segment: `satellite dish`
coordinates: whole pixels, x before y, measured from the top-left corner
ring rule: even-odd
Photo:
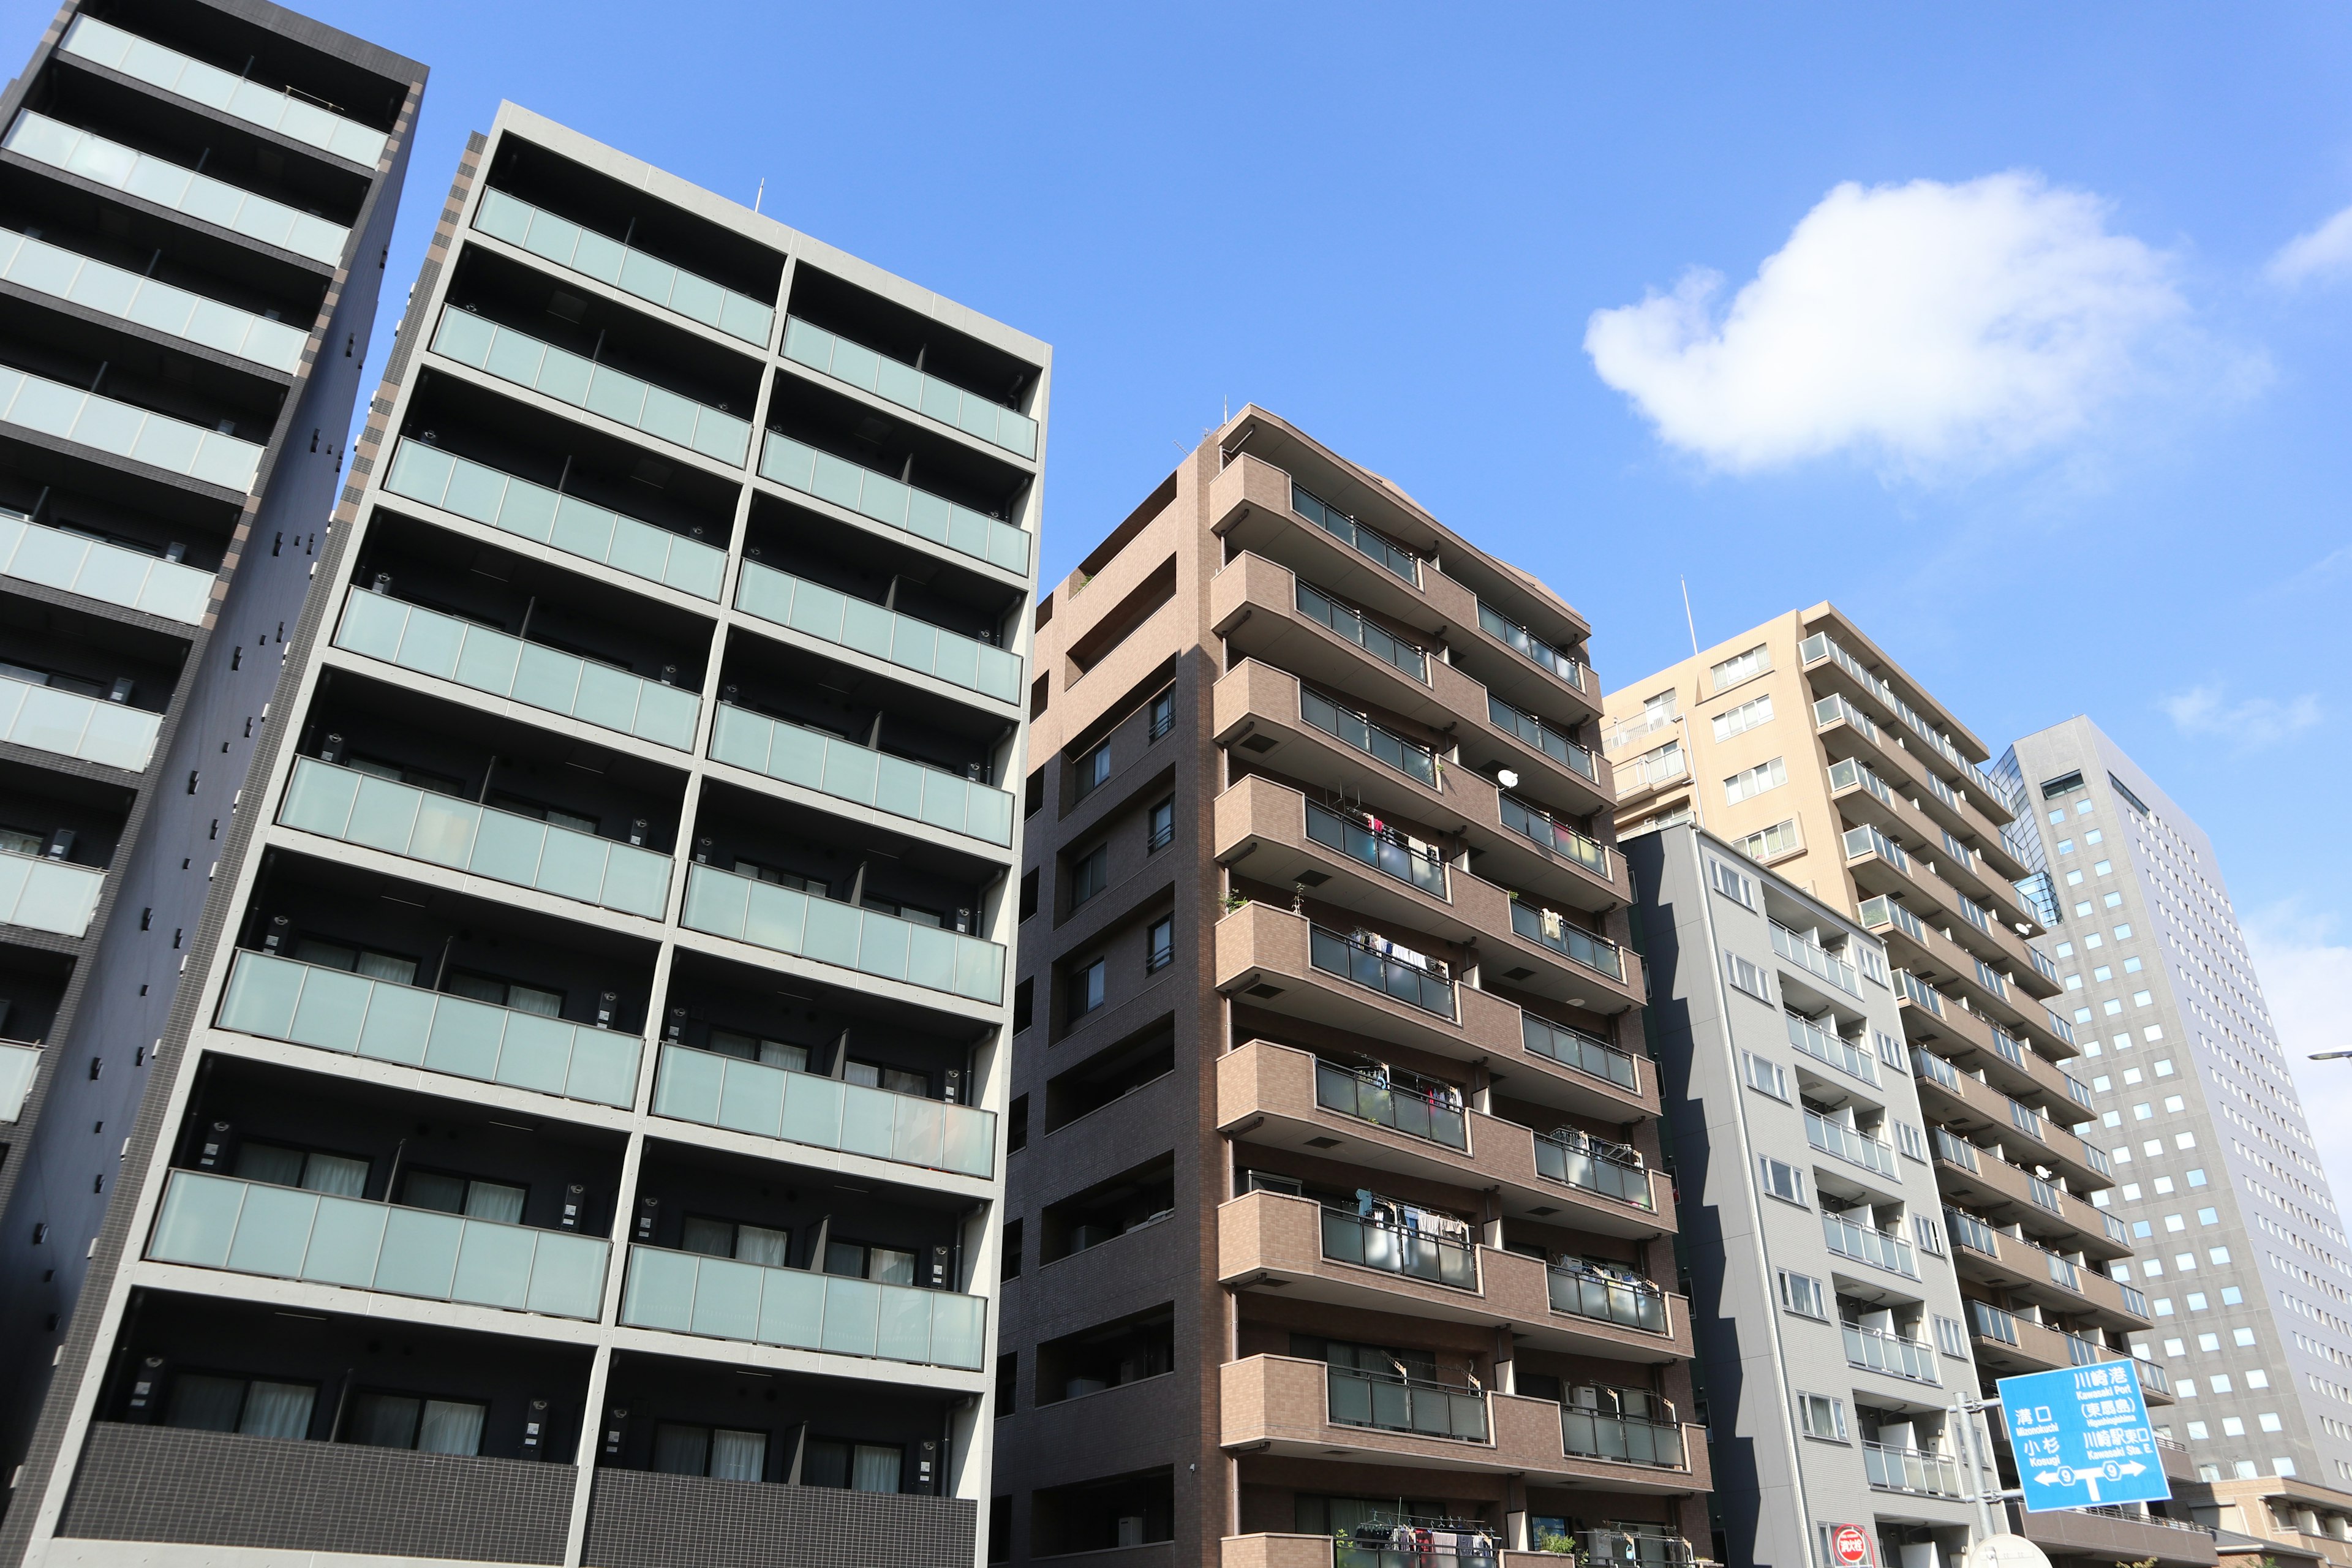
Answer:
[[[1497,771],[1496,779],[1503,788],[1509,789],[1517,787],[1519,782],[1518,774],[1514,770],[1503,769]]]

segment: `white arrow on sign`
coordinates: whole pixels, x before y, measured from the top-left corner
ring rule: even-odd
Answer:
[[[2147,1467],[2138,1461],[2133,1460],[2119,1465],[2118,1468],[2123,1474],[2136,1476],[2144,1472]]]
[[[2095,1503],[2098,1498],[2097,1475],[2088,1470],[2070,1470],[2063,1473],[2046,1471],[2038,1473],[2035,1478],[2038,1483],[2044,1486],[2072,1485],[2079,1481],[2087,1488],[2092,1501]]]

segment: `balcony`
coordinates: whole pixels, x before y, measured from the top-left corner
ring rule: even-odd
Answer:
[[[1838,1213],[1825,1212],[1821,1215],[1825,1241],[1832,1254],[1874,1266],[1911,1279],[1919,1278],[1913,1246],[1895,1234],[1855,1222]]]
[[[58,47],[156,88],[330,153],[351,163],[373,169],[383,157],[388,139],[385,133],[331,111],[297,92],[271,89],[83,14],[76,16]]]
[[[1001,847],[1011,846],[1014,800],[1009,793],[940,769],[857,745],[840,737],[767,717],[750,709],[721,703],[716,710],[709,751],[712,759],[817,793]]]
[[[1031,538],[1024,530],[771,430],[764,433],[759,469],[761,477],[782,486],[825,500],[903,532],[1011,573],[1026,574],[1031,559]]]
[[[2063,1174],[2075,1192],[2099,1190],[2115,1184],[2105,1168],[2106,1156],[2048,1118],[1938,1058],[1915,1051],[1915,1064],[1923,1058],[1929,1065],[1920,1073],[1922,1109],[1929,1120],[1966,1133],[1990,1136],[2011,1153],[2014,1163],[2042,1165]]]
[[[298,368],[308,335],[302,329],[240,309],[15,231],[0,228],[0,279],[290,376]]]
[[[1037,423],[1024,415],[803,320],[787,320],[782,353],[785,358],[1025,459],[1034,460],[1037,454]],[[1025,573],[1025,561],[1007,569]]]
[[[1421,584],[1420,558],[1411,551],[1327,503],[1294,482],[1291,488],[1291,510],[1351,550],[1378,565],[1406,584],[1418,588]]]
[[[2060,1233],[2063,1244],[2096,1262],[2129,1255],[2127,1244],[2105,1224],[2106,1217],[2092,1205],[1999,1157],[1996,1152],[1969,1144],[1940,1130],[1936,1152],[1938,1185],[1948,1199],[1991,1214],[2002,1223],[2021,1222]]]
[[[599,1317],[609,1244],[604,1239],[184,1171],[172,1172],[145,1255],[152,1261],[591,1321]]]
[[[1935,1386],[1941,1385],[1940,1366],[1935,1346],[1851,1322],[1841,1324],[1849,1365],[1873,1371],[1914,1383]]]
[[[1512,932],[1556,952],[1604,979],[1622,984],[1627,983],[1625,955],[1614,942],[1570,924],[1554,911],[1534,908],[1520,900],[1510,901]]]
[[[1543,640],[1481,599],[1476,606],[1480,629],[1577,692],[1591,690],[1591,670],[1581,660]]]
[[[681,924],[688,929],[992,1006],[1003,1002],[1005,950],[1000,943],[833,900],[698,863],[690,867]]]
[[[1318,1058],[1315,1064],[1315,1102],[1319,1108],[1381,1125],[1461,1151],[1467,1151],[1466,1118],[1458,1102],[1449,1103],[1441,1087],[1418,1088],[1391,1081],[1385,1073],[1349,1068]]]
[[[502,190],[486,189],[475,216],[475,227],[531,255],[764,350],[774,331],[772,304],[748,297],[545,210]]]
[[[142,153],[33,111],[20,111],[0,145],[32,160],[148,203],[330,267],[340,261],[348,241],[348,228],[156,156]]]
[[[727,465],[740,468],[750,457],[750,422],[453,306],[445,308],[429,347],[438,355]]]
[[[823,585],[748,561],[742,568],[736,595],[736,609],[768,622],[1011,705],[1021,700],[1023,659],[1017,655]]]
[[[380,594],[351,589],[333,644],[341,648],[512,701],[679,751],[692,750],[701,700],[697,693],[645,679],[613,665],[593,661]]]
[[[1689,777],[1688,755],[1677,742],[1616,762],[1614,774],[1616,799],[1622,804],[1631,799],[1678,783]]]
[[[2015,1516],[2019,1533],[2053,1555],[2064,1554],[2068,1561],[2147,1563],[2157,1568],[2207,1568],[2220,1561],[2215,1537],[2205,1527],[2186,1521],[2128,1513],[2121,1510],[2090,1509],[2027,1513],[2020,1509]]]
[[[215,574],[158,556],[37,523],[21,514],[0,509],[0,574],[188,625],[199,625],[207,610]]]
[[[0,365],[0,422],[84,446],[241,494],[252,489],[263,448],[254,443],[110,398]]]
[[[1972,1495],[1965,1481],[1962,1463],[1958,1458],[1931,1451],[1866,1442],[1863,1443],[1866,1481],[1873,1489],[1939,1499],[1964,1500]]]
[[[108,873],[102,868],[77,865],[51,858],[0,850],[0,922],[77,939],[86,935]],[[0,689],[16,683],[0,680]]]
[[[1861,994],[1859,975],[1853,966],[1832,955],[1805,935],[1776,923],[1770,923],[1770,941],[1774,952],[1817,978],[1822,979],[1859,1001]]]
[[[37,1073],[42,1053],[39,1044],[0,1039],[0,1124],[13,1123],[21,1117],[24,1104]]]
[[[996,1118],[993,1112],[667,1044],[663,1047],[652,1109],[655,1115],[811,1147],[986,1179],[995,1169]]]
[[[1812,1148],[1873,1173],[1900,1187],[1894,1147],[1856,1130],[1827,1119],[1809,1110],[1803,1113],[1807,1141]]]
[[[986,1301],[979,1297],[632,1245],[618,1321],[628,1327],[844,1355],[976,1371],[984,1362]]]
[[[1822,1028],[1814,1021],[1794,1012],[1784,1012],[1785,1033],[1790,1042],[1798,1051],[1875,1089],[1879,1082],[1879,1063],[1874,1056],[1861,1046]]]
[[[1402,1376],[1334,1366],[1327,1369],[1328,1419],[1337,1425],[1482,1443],[1489,1441],[1486,1404],[1482,1391]]]
[[[717,602],[723,587],[727,552],[413,440],[401,440],[383,484],[385,490],[641,579],[660,584],[699,599]]]

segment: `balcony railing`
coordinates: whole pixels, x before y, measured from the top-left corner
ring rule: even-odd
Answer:
[[[305,757],[298,757],[278,819],[285,826],[656,921],[666,910],[672,869],[672,858],[640,847]]]
[[[1639,1092],[1638,1072],[1633,1056],[1593,1037],[1523,1012],[1523,1045],[1533,1053],[1595,1076],[1629,1091]]]
[[[0,508],[0,574],[187,624],[200,624],[208,605],[215,574],[156,556],[34,522],[20,513]]]
[[[1436,787],[1436,766],[1434,753],[1302,686],[1299,692],[1302,721],[1323,731],[1349,746],[1433,788]]]
[[[182,1170],[172,1172],[145,1256],[155,1261],[593,1321],[599,1316],[610,1244],[603,1238],[479,1219]]]
[[[1420,586],[1419,558],[1408,550],[1323,501],[1293,482],[1292,507],[1295,511],[1408,584]]]
[[[784,357],[1025,458],[1036,457],[1036,422],[1009,407],[802,320],[788,318],[783,348]]]
[[[1459,1150],[1467,1149],[1466,1119],[1462,1108],[1443,1101],[1435,1092],[1395,1085],[1377,1076],[1318,1059],[1316,1064],[1315,1096],[1318,1106]]]
[[[2135,1357],[2130,1359],[2139,1382],[2144,1389],[2168,1394],[2172,1393],[2168,1372],[2164,1366],[2151,1361],[2141,1360]]]
[[[218,1026],[255,1036],[609,1106],[626,1107],[634,1101],[643,1041],[633,1036],[249,951],[237,952],[218,1014]]]
[[[838,591],[754,563],[745,563],[739,580],[735,606],[750,615],[1006,703],[1018,701],[1022,690],[1022,659],[1011,652]]]
[[[1825,1240],[1832,1252],[1914,1279],[1918,1278],[1912,1245],[1896,1236],[1850,1220],[1838,1213],[1822,1214]]]
[[[1847,759],[1834,763],[1830,771],[1830,784],[1833,792],[1859,785],[1883,803],[1894,805],[1893,792],[1878,775],[1866,765],[1853,759]]]
[[[1429,680],[1427,651],[1397,637],[1367,619],[1358,610],[1336,600],[1300,579],[1294,579],[1296,605],[1298,612],[1416,680],[1425,683]]]
[[[1676,707],[1670,704],[1658,708],[1645,708],[1641,714],[1626,718],[1606,728],[1602,738],[1604,750],[1612,752],[1657,731],[1674,728],[1680,721],[1681,716]]]
[[[1002,945],[980,938],[829,900],[698,863],[690,867],[681,924],[691,929],[886,979],[995,1005],[1003,1000],[1005,950]]]
[[[1999,1233],[1984,1220],[1964,1211],[1946,1206],[1944,1212],[1947,1231],[1956,1245],[1997,1261],[2000,1257]]]
[[[1980,1154],[1977,1147],[1958,1137],[1946,1129],[1937,1127],[1931,1130],[1936,1157],[1972,1173],[1980,1172]]]
[[[1572,1142],[1555,1136],[1538,1135],[1534,1140],[1535,1164],[1539,1175],[1654,1213],[1654,1201],[1649,1173],[1631,1149],[1591,1139]]]
[[[13,1041],[0,1041],[0,1123],[12,1123],[19,1119],[41,1059],[41,1048],[37,1045]]]
[[[715,602],[723,589],[726,551],[406,438],[398,445],[383,484],[386,490],[640,578],[662,584],[696,597]]]
[[[1315,968],[1349,980],[1453,1022],[1457,1017],[1453,983],[1414,964],[1395,958],[1359,940],[1319,926],[1310,927],[1309,959]]]
[[[1898,995],[1912,1002],[1932,1015],[1939,1017],[1944,1016],[1944,1002],[1940,993],[1905,970],[1896,969],[1892,973]]]
[[[1924,947],[1927,940],[1925,927],[1916,915],[1887,895],[1880,895],[1864,902],[1859,908],[1859,917],[1865,929],[1876,930],[1891,925]]]
[[[2049,1129],[2042,1117],[2032,1109],[2003,1094],[2008,1105],[2009,1116],[2013,1128],[2038,1142],[2047,1142]]]
[[[1572,1539],[1584,1549],[1583,1562],[1592,1564],[1625,1564],[1636,1568],[1693,1568],[1698,1560],[1689,1541],[1652,1531],[1602,1527],[1584,1530]]]
[[[2062,1070],[2059,1074],[2064,1084],[2067,1096],[2077,1104],[2086,1109],[2092,1108],[2092,1091],[2071,1075]]]
[[[1848,1322],[1842,1325],[1848,1364],[1931,1385],[1940,1385],[1940,1371],[1935,1346],[1886,1331]]]
[[[1571,1405],[1561,1407],[1564,1454],[1674,1469],[1688,1468],[1681,1426],[1636,1416],[1608,1414],[1594,1409]]]
[[[1875,742],[1881,739],[1879,728],[1870,716],[1838,694],[1832,693],[1815,701],[1813,711],[1817,729],[1824,728],[1842,720]]]
[[[251,489],[263,448],[253,442],[0,365],[0,421],[82,445],[239,493]]]
[[[2011,1066],[2021,1070],[2028,1070],[2028,1047],[2015,1037],[1988,1020],[1988,1028],[1992,1037],[1997,1054]]]
[[[1539,909],[1522,900],[1511,900],[1510,908],[1514,931],[1612,980],[1624,980],[1622,952],[1607,939],[1592,935],[1573,925],[1556,911]]]
[[[1028,571],[1032,542],[1025,530],[771,430],[763,433],[760,476],[780,485],[832,502],[871,520],[966,556],[1021,574]]]
[[[2054,962],[2041,948],[2028,943],[2027,948],[2029,957],[2035,970],[2046,979],[2055,981],[2059,978]]]
[[[1378,832],[1362,823],[1309,802],[1306,806],[1306,831],[1308,838],[1442,900],[1449,897],[1447,868],[1443,860],[1413,849],[1385,832]]]
[[[77,16],[60,44],[60,48],[195,102],[330,153],[352,163],[373,167],[383,158],[387,134],[335,113],[296,91],[274,89],[85,15]]]
[[[2016,1318],[2010,1312],[1969,1298],[1964,1301],[1971,1330],[1976,1335],[2014,1347],[2020,1344]]]
[[[1490,1437],[1485,1394],[1461,1387],[1334,1365],[1327,1368],[1328,1412],[1331,1424],[1413,1434],[1417,1436],[1484,1443]]]
[[[1001,846],[1011,844],[1014,798],[1005,791],[937,768],[855,744],[840,737],[767,717],[748,709],[722,703],[716,709],[709,754],[715,760],[895,816]]]
[[[2042,1253],[2051,1282],[2076,1294],[2082,1294],[2081,1278],[2076,1265],[2070,1260],[2043,1249]]]
[[[650,681],[614,666],[599,663],[380,594],[355,588],[350,594],[334,641],[341,648],[511,700],[680,751],[691,750],[701,700],[693,691]]]
[[[1963,1488],[1961,1467],[1956,1458],[1931,1452],[1867,1442],[1863,1444],[1867,1483],[1874,1489],[1959,1500],[1969,1495]]]
[[[619,1320],[624,1325],[705,1337],[906,1363],[975,1370],[982,1366],[986,1303],[982,1298],[642,1246],[631,1246]]]
[[[1892,1146],[1808,1110],[1803,1114],[1807,1141],[1814,1149],[1890,1179],[1895,1178],[1895,1154]]]
[[[31,159],[155,205],[308,258],[331,264],[341,259],[348,237],[348,228],[149,153],[145,153],[27,110],[20,112],[1,145]]]
[[[1775,922],[1770,922],[1770,938],[1775,952],[1817,977],[1827,981],[1858,998],[1860,994],[1858,973],[1853,966],[1831,954],[1806,936]]]
[[[1479,1289],[1476,1247],[1432,1234],[1375,1224],[1343,1210],[1320,1208],[1321,1253],[1326,1259],[1374,1268],[1402,1277],[1473,1291]]]
[[[2130,1284],[2117,1282],[2126,1310],[2145,1319],[2150,1315],[2148,1300],[2144,1292]]]
[[[1490,694],[1488,700],[1490,721],[1497,727],[1535,747],[1584,778],[1597,783],[1597,764],[1591,752],[1536,718]]]
[[[1478,609],[1481,628],[1579,691],[1585,689],[1589,668],[1581,660],[1537,637],[1480,600]]]
[[[1919,1079],[1935,1083],[1955,1096],[1961,1093],[1958,1070],[1949,1062],[1927,1051],[1914,1047],[1912,1054],[1915,1074]]]
[[[1687,755],[1678,742],[1620,763],[1613,774],[1617,794],[1621,797],[1685,776],[1688,773]]]
[[[1794,1013],[1784,1013],[1785,1027],[1790,1043],[1800,1051],[1874,1087],[1879,1081],[1878,1066],[1873,1055],[1860,1047],[1823,1029],[1811,1020]]]
[[[0,922],[78,938],[85,935],[105,881],[106,871],[45,857],[0,850]]]
[[[0,229],[0,279],[289,374],[298,367],[308,335],[306,331],[11,230]]]
[[[2051,1032],[2070,1046],[2076,1044],[2075,1037],[2071,1024],[2056,1013],[2045,1007],[2045,1018]]]
[[[663,1047],[652,1107],[656,1115],[813,1147],[984,1178],[994,1171],[995,1115],[989,1111],[672,1045]]]
[[[1528,805],[1507,794],[1497,795],[1501,825],[1542,847],[1579,864],[1605,879],[1611,876],[1610,850],[1605,847],[1538,808]]]
[[[160,714],[0,674],[0,738],[14,743],[136,773],[143,771],[151,758],[163,718]]]
[[[1548,1269],[1549,1300],[1553,1311],[1664,1335],[1670,1328],[1664,1294],[1655,1284],[1632,1281],[1582,1268],[1553,1265]]]
[[[446,307],[430,347],[437,354],[719,461],[740,468],[750,453],[750,422],[508,327],[499,326],[460,307]]]
[[[1898,869],[1907,872],[1910,868],[1909,857],[1900,845],[1888,838],[1874,826],[1864,826],[1847,830],[1843,836],[1843,851],[1849,860],[1875,853]]]
[[[767,346],[774,325],[772,304],[735,291],[543,209],[501,190],[486,189],[475,216],[475,227],[541,258],[759,347]]]
[[[2039,1177],[2028,1173],[2026,1177],[2030,1196],[2032,1202],[2053,1214],[2063,1214],[2063,1210],[2059,1189]]]
[[[1980,960],[1977,960],[1975,966],[1976,977],[1980,987],[1995,996],[2006,1000],[2008,995],[2008,988],[2005,977]]]

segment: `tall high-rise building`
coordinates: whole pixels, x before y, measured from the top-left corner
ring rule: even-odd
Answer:
[[[992,1558],[1016,1562],[1168,1543],[1137,1561],[1254,1568],[1374,1568],[1408,1563],[1494,1563],[1500,1550],[1577,1546],[1590,1560],[1689,1563],[1709,1473],[1687,1376],[1692,1325],[1673,1269],[1675,1207],[1658,1142],[1659,1083],[1641,1043],[1642,969],[1626,949],[1629,878],[1612,843],[1610,770],[1591,747],[1601,700],[1583,618],[1531,576],[1479,550],[1393,485],[1255,405],[1216,430],[1039,604],[1020,952]]]
[[[2154,1327],[2147,1342],[2183,1398],[2170,1423],[2234,1528],[2262,1534],[2270,1498],[2284,1514],[2333,1518],[2336,1560],[2351,1560],[2341,1522],[2352,1512],[2352,1250],[2207,834],[2089,718],[2077,717],[2019,740],[2003,761],[2027,803],[2020,826],[2035,837],[2054,918],[2049,940],[2063,990],[2057,999],[2089,1058],[2080,1064],[2119,1185],[2094,1199],[2128,1227],[2140,1257],[2112,1265],[2151,1298]]]
[[[93,1241],[53,1226],[48,1248],[92,1258],[7,1528],[43,1562],[146,1563],[157,1545],[627,1568],[730,1557],[763,1542],[803,1563],[969,1568],[980,1551],[1005,1089],[1024,703],[1049,354],[1036,341],[510,104],[465,149],[338,509],[314,558],[289,531],[278,557],[318,583],[299,617],[243,655],[268,670],[201,739],[256,733],[250,770],[187,781],[221,833],[191,859],[212,900],[179,936],[177,1010],[150,1046],[137,1117],[106,1130],[121,1174]]]
[[[1869,1090],[1871,1075],[1910,1068],[1942,1215],[1912,1195],[1854,1181],[1834,1151],[1790,1149],[1810,1165],[1807,1198],[1826,1229],[1859,1239],[1832,1278],[1832,1293],[1906,1315],[1935,1315],[1929,1293],[1885,1259],[1908,1246],[1916,1268],[1957,1274],[1969,1354],[1986,1393],[1999,1376],[2129,1357],[2152,1405],[2170,1404],[2165,1365],[2148,1356],[2149,1300],[2107,1270],[2134,1251],[2126,1223],[2090,1200],[2115,1184],[2106,1149],[2075,1131],[2093,1118],[2091,1089],[2064,1067],[2082,1053],[2072,1020],[2050,1010],[2063,990],[2039,918],[2013,888],[2032,871],[2004,832],[2022,809],[2014,787],[1985,771],[1988,749],[1947,709],[1832,605],[1786,614],[1610,696],[1605,747],[1614,764],[1621,835],[1691,822],[1883,943],[1901,1041],[1877,1042],[1851,994],[1797,976],[1759,975],[1792,1055],[1860,1119],[1900,1121],[1900,1097]],[[2128,1515],[2021,1514],[2017,1527],[2064,1565],[2153,1557],[2161,1564],[2212,1562],[2210,1539],[2133,1508]],[[1737,1413],[1716,1390],[1721,1368],[1702,1364],[1716,1433],[1801,1422],[1801,1391],[1895,1413],[1881,1424],[1903,1428],[1909,1405],[1864,1363],[1846,1387],[1801,1389],[1742,1383]],[[1880,1520],[1935,1526],[1937,1511],[1909,1509],[1917,1485],[1890,1469],[1869,1480]],[[1912,1422],[1901,1441],[1961,1460],[1960,1433]],[[1801,931],[1782,933],[1774,952],[1819,975],[1822,960]],[[1709,1123],[1676,1115],[1673,1141],[1679,1160]],[[2171,1447],[2167,1462],[2189,1478],[2186,1450]]]
[[[141,1103],[157,1083],[155,1046],[184,1025],[182,968],[201,929],[287,635],[299,620],[342,466],[426,70],[418,63],[259,0],[68,0],[0,100],[0,1473],[16,1476],[55,1366],[89,1347],[79,1308]],[[23,1510],[10,1506],[0,1546],[20,1542]]]

